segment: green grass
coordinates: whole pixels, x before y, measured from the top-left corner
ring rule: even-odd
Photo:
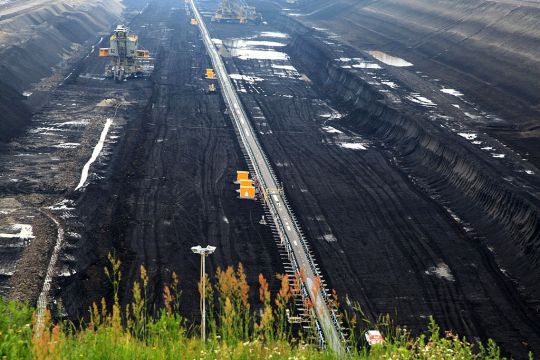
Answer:
[[[213,284],[207,278],[205,282],[208,296],[208,342],[202,343],[198,327],[187,322],[179,313],[180,295],[178,288],[178,279],[174,273],[170,284],[163,289],[164,308],[155,317],[147,314],[146,291],[148,280],[145,270],[142,266],[140,280],[132,285],[133,302],[122,309],[117,293],[121,277],[119,261],[110,256],[111,266],[106,270],[115,294],[109,304],[105,299],[89,308],[90,317],[83,325],[75,326],[69,321],[54,322],[46,312],[46,330],[41,334],[34,333],[34,309],[25,304],[11,301],[0,300],[0,358],[13,359],[336,359],[336,355],[317,346],[315,335],[299,331],[287,322],[286,311],[294,311],[293,298],[298,291],[299,274],[291,288],[287,277],[281,276],[282,286],[277,294],[269,294],[267,280],[261,275],[259,279],[259,304],[256,312],[248,301],[249,288],[242,266],[217,271]],[[471,344],[467,340],[449,332],[443,334],[432,318],[424,334],[414,338],[408,331],[394,325],[389,316],[382,316],[375,324],[366,320],[358,308],[343,315],[348,332],[351,359],[502,359],[499,348],[494,342]],[[362,334],[368,329],[378,328],[385,337],[385,344],[370,348],[364,343]]]

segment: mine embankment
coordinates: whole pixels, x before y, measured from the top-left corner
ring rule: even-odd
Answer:
[[[360,50],[381,50],[401,57],[412,63],[425,73],[441,80],[464,93],[472,100],[489,111],[494,111],[510,123],[504,124],[492,121],[485,125],[485,129],[524,154],[538,165],[540,161],[540,151],[538,137],[538,109],[540,89],[538,81],[540,77],[540,50],[538,46],[540,39],[540,9],[538,2],[502,0],[498,1],[434,1],[424,0],[390,1],[359,1],[343,0],[332,2],[321,0],[307,3],[299,8],[288,6],[299,21],[310,26],[327,30],[337,35],[343,41]]]
[[[333,63],[333,57],[326,56],[308,36],[298,36],[289,47],[294,59],[298,59],[313,80],[330,93],[337,95],[336,99],[346,103],[356,110],[342,123],[364,134],[375,137],[391,147],[404,166],[420,179],[427,188],[450,202],[452,208],[458,209],[463,218],[486,236],[485,244],[497,248],[504,266],[527,288],[526,293],[533,299],[540,299],[540,290],[537,281],[540,276],[538,265],[540,261],[540,223],[539,202],[537,197],[504,180],[508,173],[495,164],[494,160],[487,157],[454,134],[449,134],[413,113],[409,115],[401,109],[394,109],[385,102],[383,96],[364,81]]]
[[[123,9],[121,1],[65,2],[60,0],[43,2],[13,2],[11,6],[0,9],[0,25],[2,32],[0,53],[3,78],[2,80],[10,84],[20,92],[28,90],[30,86],[41,79],[49,76],[55,68],[59,67],[69,58],[75,55],[85,41],[92,39],[100,32],[108,31],[111,26],[118,21]]]
[[[9,111],[2,111],[2,119],[0,140],[4,141],[16,134],[30,121],[30,115],[27,106],[32,110],[36,110],[33,105],[44,103],[36,99],[26,101],[20,96],[13,95],[13,90],[28,97],[41,98],[40,92],[49,90],[62,80],[52,76],[56,72],[65,68],[83,52],[82,45],[89,40],[93,40],[99,32],[107,31],[119,18],[124,7],[120,1],[107,1],[77,2],[57,0],[50,1],[16,1],[5,4],[0,8],[0,67],[2,75],[0,86],[2,93],[0,97],[0,108],[9,108]]]
[[[347,118],[340,121],[342,125],[359,133],[382,142],[397,159],[401,168],[415,179],[418,187],[458,213],[459,220],[472,226],[476,232],[470,240],[487,250],[495,250],[498,266],[511,276],[512,282],[504,286],[511,292],[519,293],[520,299],[515,303],[526,322],[533,325],[538,314],[538,302],[540,291],[538,286],[540,253],[539,202],[536,195],[537,183],[527,187],[531,192],[506,180],[513,174],[498,166],[494,160],[458,137],[434,125],[418,112],[408,112],[402,108],[391,107],[384,97],[366,81],[335,64],[335,57],[321,49],[321,45],[309,35],[295,37],[288,49],[299,68],[305,70],[309,77],[326,93],[333,94],[334,100],[353,110]]]
[[[4,83],[0,82],[0,114],[2,114],[0,124],[0,142],[5,142],[11,137],[9,136],[28,123],[31,114],[27,106],[23,103],[24,97],[10,86]]]

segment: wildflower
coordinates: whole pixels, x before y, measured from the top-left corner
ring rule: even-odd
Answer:
[[[171,315],[172,311],[172,307],[171,304],[173,301],[173,297],[171,293],[170,288],[167,286],[165,286],[163,290],[163,298],[166,311],[168,315]]]
[[[148,275],[146,270],[144,266],[142,264],[140,267],[140,276],[143,281],[144,288],[147,288],[148,282]]]
[[[262,274],[259,274],[259,285],[260,283],[259,295],[260,301],[265,304],[268,304],[270,300],[270,294],[268,288],[268,283]]]

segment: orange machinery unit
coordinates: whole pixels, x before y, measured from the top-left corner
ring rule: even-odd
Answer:
[[[241,186],[240,189],[240,198],[247,199],[255,199],[255,187],[251,185],[252,186]]]
[[[237,177],[236,181],[239,183],[242,180],[248,180],[249,178],[249,171],[237,171]]]
[[[253,181],[250,179],[243,179],[245,180],[241,180],[239,181],[240,187],[254,186],[253,185]]]
[[[139,59],[146,59],[150,58],[150,54],[148,50],[137,50],[136,55],[137,55],[136,58]]]
[[[209,68],[207,69],[206,70],[206,78],[209,79],[213,79],[215,78],[215,74],[213,69]]]

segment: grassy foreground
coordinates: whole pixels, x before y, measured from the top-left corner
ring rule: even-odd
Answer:
[[[132,287],[133,302],[123,308],[119,305],[118,290],[121,279],[120,262],[110,256],[111,266],[105,270],[112,284],[114,297],[108,304],[105,299],[89,308],[90,317],[87,322],[76,327],[69,321],[51,321],[50,312],[45,314],[45,330],[40,334],[35,333],[35,310],[26,304],[0,299],[0,358],[13,359],[293,359],[336,359],[335,355],[316,346],[316,337],[308,331],[301,331],[287,321],[287,311],[295,311],[292,299],[297,294],[300,274],[291,282],[286,276],[280,276],[281,288],[277,294],[270,294],[267,281],[263,276],[259,275],[259,295],[260,305],[254,310],[248,300],[249,290],[244,270],[241,264],[236,268],[218,269],[213,283],[206,279],[205,284],[208,297],[208,340],[206,344],[201,341],[198,327],[187,322],[179,313],[180,295],[177,276],[173,273],[171,283],[163,288],[163,309],[152,316],[147,312],[146,295],[148,280],[145,268],[141,267],[140,280],[135,282]],[[405,330],[393,325],[388,316],[380,318],[376,324],[363,319],[361,311],[342,314],[351,350],[349,358],[358,359],[501,359],[500,349],[492,342],[472,344],[448,331],[443,336],[432,318],[424,336],[413,337]],[[369,348],[361,336],[367,328],[380,330],[385,337],[385,344]],[[337,304],[335,293],[333,301]]]

